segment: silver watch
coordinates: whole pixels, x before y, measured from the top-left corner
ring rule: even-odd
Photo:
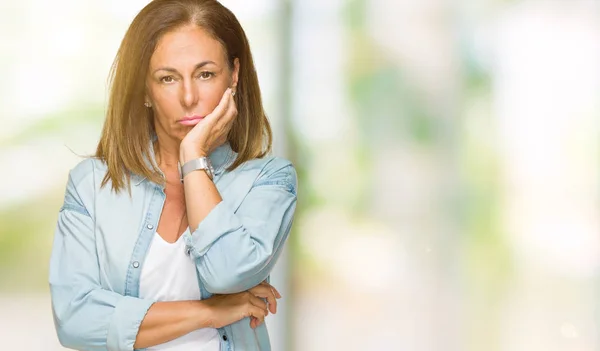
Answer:
[[[185,176],[191,172],[198,170],[204,170],[211,180],[213,180],[214,174],[214,170],[210,161],[209,157],[201,157],[196,159],[188,161],[182,166],[178,162],[179,168],[180,179],[183,184]]]

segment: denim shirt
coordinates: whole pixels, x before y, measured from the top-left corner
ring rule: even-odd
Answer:
[[[81,162],[70,171],[63,205],[60,210],[56,227],[50,263],[49,279],[54,320],[59,340],[64,347],[80,350],[108,350],[113,351],[132,350],[140,325],[148,310],[155,301],[139,298],[140,277],[145,257],[159,221],[166,197],[163,187],[137,175],[132,176],[131,195],[125,190],[118,193],[112,191],[110,182],[104,187],[99,187],[108,169],[101,160],[90,158]],[[225,171],[238,155],[225,143],[209,156],[215,169],[214,182],[223,200],[207,216],[194,231],[185,233],[186,253],[194,260],[202,299],[210,298],[214,294],[230,294],[244,291],[267,279],[279,255],[290,230],[296,206],[297,179],[295,169],[289,161],[274,156],[247,161],[232,171]],[[249,318],[218,329],[222,351],[270,350],[269,338],[265,323],[255,329],[251,329]]]

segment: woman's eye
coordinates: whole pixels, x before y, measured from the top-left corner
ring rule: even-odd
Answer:
[[[162,78],[161,77],[161,82],[166,83],[172,83],[174,80],[173,76],[167,76]]]
[[[212,72],[204,71],[200,73],[199,77],[204,80],[211,78],[213,75],[213,73]]]

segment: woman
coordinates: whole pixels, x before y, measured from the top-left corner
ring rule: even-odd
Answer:
[[[64,204],[60,210],[50,265],[50,283],[55,324],[61,345],[81,350],[270,350],[264,319],[269,312],[275,313],[279,293],[266,282],[290,230],[296,202],[296,173],[290,161],[266,156],[271,146],[271,129],[263,111],[260,91],[247,38],[235,16],[215,0],[155,0],[148,4],[136,17],[125,35],[111,73],[112,81],[107,116],[95,157],[81,162],[69,174]]]

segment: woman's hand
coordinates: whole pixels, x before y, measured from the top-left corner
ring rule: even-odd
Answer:
[[[196,158],[208,156],[215,149],[227,141],[227,136],[237,115],[237,108],[233,97],[231,88],[227,88],[218,106],[207,116],[192,128],[180,143],[180,163],[183,164],[188,161]]]
[[[276,313],[277,307],[276,299],[282,297],[274,287],[264,282],[244,292],[234,294],[214,295],[212,297],[202,301],[204,305],[208,310],[208,313],[204,314],[208,319],[207,326],[214,328],[220,328],[229,325],[249,316],[251,318],[250,325],[253,329],[263,323],[270,309],[271,313]],[[263,299],[267,299],[266,303]]]
[[[247,291],[234,294],[216,295],[202,301],[208,312],[201,314],[209,319],[203,325],[213,328],[220,328],[229,325],[249,316],[258,321],[262,322],[268,313],[266,302]]]
[[[271,285],[264,281],[256,287],[247,290],[252,294],[258,297],[263,298],[267,300],[268,307],[268,311],[274,314],[277,312],[277,299],[280,299],[281,297],[280,293]],[[250,326],[254,329],[262,323],[262,321],[254,317],[251,317]]]

